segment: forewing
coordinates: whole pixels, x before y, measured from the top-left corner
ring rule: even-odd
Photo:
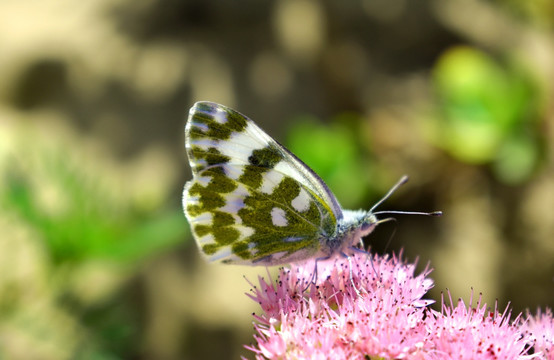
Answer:
[[[215,103],[199,102],[194,105],[190,112],[185,135],[187,152],[194,177],[184,186],[183,205],[194,236],[204,254],[211,260],[229,263],[262,264],[268,265],[284,263],[309,258],[318,251],[320,236],[330,236],[335,232],[337,219],[342,218],[342,212],[334,196],[323,182],[314,172],[291,153],[266,134],[249,119],[236,111]]]

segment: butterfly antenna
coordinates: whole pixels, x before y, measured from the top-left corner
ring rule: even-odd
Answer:
[[[399,180],[376,204],[375,203],[369,211],[375,215],[384,214],[408,214],[413,215],[436,216],[441,216],[443,211],[425,212],[398,211],[384,211],[374,212],[373,210],[375,209],[390,197],[397,189],[408,181],[408,176],[404,175]],[[384,219],[378,222],[389,221],[391,219]]]
[[[387,194],[380,199],[376,204],[374,204],[370,211],[371,213],[375,209],[390,197],[397,189],[408,181],[408,176],[404,175],[400,179],[387,193]]]
[[[424,212],[401,211],[391,211],[385,210],[387,211],[383,211],[373,212],[374,215],[385,214],[403,214],[414,215],[435,216],[442,216],[442,211]]]

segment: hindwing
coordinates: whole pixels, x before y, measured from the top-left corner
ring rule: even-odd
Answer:
[[[210,260],[254,265],[261,264],[272,265],[310,258],[319,250],[321,238],[329,238],[335,233],[337,221],[342,220],[342,211],[336,199],[321,179],[306,165],[285,148],[274,140],[245,116],[227,107],[212,102],[198,102],[191,108],[185,131],[186,148],[194,178],[186,184],[183,195],[183,205],[194,236],[202,251]]]

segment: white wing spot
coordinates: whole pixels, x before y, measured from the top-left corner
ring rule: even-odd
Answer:
[[[244,200],[249,194],[248,190],[241,184],[238,184],[237,188],[231,193],[225,194],[219,194],[225,198],[225,205],[219,208],[219,211],[222,211],[232,215],[235,220],[235,224],[239,225],[242,224],[242,219],[238,215],[239,210],[245,207]]]
[[[255,230],[253,228],[241,225],[236,225],[235,228],[236,229],[240,232],[241,235],[241,239],[244,239],[251,236],[255,233]],[[255,244],[253,243],[249,243],[249,248],[252,248]]]
[[[214,147],[222,154],[231,158],[231,164],[236,165],[249,165],[249,158],[252,154],[254,150],[262,149],[268,146],[268,140],[258,136],[258,132],[256,132],[255,125],[249,122],[243,131],[236,131],[230,134],[229,139],[223,140],[219,140]]]
[[[208,149],[211,147],[218,147],[218,142],[215,140],[207,138],[200,138],[202,139],[197,139],[191,140],[191,144],[192,144],[203,149]]]
[[[209,128],[207,124],[201,123],[199,122],[195,122],[190,126],[194,126],[198,128],[204,132],[205,133],[209,131]]]
[[[230,164],[228,164],[221,165],[224,171],[226,176],[227,176],[233,180],[237,180],[243,173],[243,170],[241,166],[229,165]]]
[[[196,182],[205,187],[206,186],[212,181],[212,177],[210,176],[196,176],[195,178]]]
[[[313,185],[307,183],[308,179],[309,180],[303,172],[307,170],[299,168],[296,164],[285,158],[285,159],[279,162],[275,165],[274,170],[281,173],[286,175],[292,178],[301,184],[304,184],[310,187]]]
[[[215,239],[213,235],[211,234],[207,234],[203,236],[202,237],[196,236],[197,243],[200,245],[213,244],[215,243]]]
[[[276,186],[281,183],[281,182],[284,177],[284,175],[278,172],[274,171],[270,171],[262,175],[264,176],[263,177],[262,184],[260,190],[260,191],[267,194],[271,194]]]
[[[298,196],[291,201],[291,205],[292,205],[294,209],[300,212],[303,212],[308,210],[310,206],[310,198],[306,192],[303,188],[301,188]]]
[[[226,112],[222,109],[218,107],[217,106],[216,111],[214,114],[214,120],[219,123],[222,124],[226,123],[228,120],[228,116]]]
[[[195,216],[193,222],[196,224],[208,225],[212,225],[213,219],[213,217],[211,213],[210,212],[206,212],[199,215]]]
[[[288,225],[288,220],[287,222],[285,211],[282,209],[276,207],[272,209],[271,213],[272,221],[273,225],[283,227]]]

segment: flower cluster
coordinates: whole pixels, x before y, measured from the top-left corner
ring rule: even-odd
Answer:
[[[440,312],[427,307],[434,302],[422,298],[433,285],[428,268],[421,274],[415,276],[415,264],[409,264],[400,257],[354,255],[350,258],[317,263],[318,277],[313,285],[314,261],[281,269],[276,281],[259,278],[260,286],[254,286],[249,297],[260,304],[263,313],[255,315],[256,343],[246,347],[255,353],[256,359],[501,359],[554,359],[552,313],[548,312],[525,322],[519,315],[512,321],[510,312],[488,311],[486,305],[479,300],[475,306],[471,303],[467,307],[461,300],[455,306],[450,298],[450,305],[443,304]]]
[[[543,358],[551,360],[554,360],[554,320],[552,312],[550,309],[546,309],[545,313],[542,313],[539,309],[536,316],[529,314],[526,323],[523,325],[526,335],[532,338],[534,342],[534,346],[533,347],[535,352],[543,354]]]

